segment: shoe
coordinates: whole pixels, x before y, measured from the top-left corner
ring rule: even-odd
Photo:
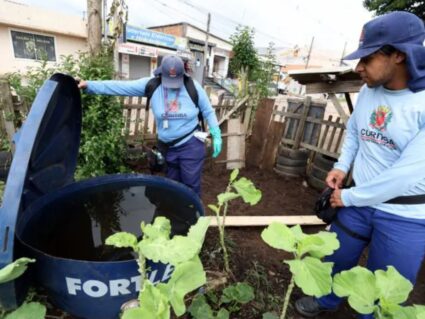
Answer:
[[[295,302],[295,308],[298,313],[305,317],[311,318],[316,316],[323,312],[334,312],[338,309],[330,309],[322,307],[317,301],[316,299],[310,296],[306,296],[299,299]]]

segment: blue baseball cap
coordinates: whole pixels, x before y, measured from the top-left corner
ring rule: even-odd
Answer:
[[[163,58],[160,66],[154,71],[154,75],[161,75],[161,82],[164,87],[169,88],[177,89],[182,87],[184,83],[184,76],[185,72],[184,68],[184,64],[181,58],[177,56],[172,55],[168,55]]]
[[[342,59],[351,60],[360,59],[377,51],[385,45],[390,45],[407,54],[413,46],[418,46],[423,47],[423,43],[425,39],[425,30],[423,21],[414,14],[407,12],[396,11],[378,17],[366,23],[363,27],[359,42],[359,46],[357,50],[346,56]]]

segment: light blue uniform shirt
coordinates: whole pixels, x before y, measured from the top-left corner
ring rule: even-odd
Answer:
[[[425,194],[425,91],[414,93],[408,89],[393,91],[380,87],[371,89],[364,86],[359,94],[355,109],[348,122],[346,134],[340,157],[334,167],[347,173],[354,160],[353,175],[356,186],[342,191],[342,201],[345,206],[370,206],[389,213],[410,218],[425,219],[425,204],[410,205],[388,204],[382,204],[386,201],[399,196]]]
[[[176,107],[166,108],[165,103],[164,89],[161,85],[155,90],[151,98],[150,104],[156,121],[158,137],[162,141],[167,143],[183,136],[194,130],[198,123],[198,114],[200,109],[207,123],[210,128],[218,126],[217,118],[204,89],[194,80],[195,87],[198,93],[198,102],[199,108],[194,104],[185,87],[181,87],[178,96]],[[142,78],[138,80],[126,81],[87,81],[87,87],[85,92],[89,94],[96,94],[122,96],[144,96],[146,85],[151,78]],[[176,99],[178,90],[174,89],[167,90],[169,104]],[[175,145],[181,145],[191,138],[192,134]],[[168,119],[168,128],[164,128],[164,120]]]

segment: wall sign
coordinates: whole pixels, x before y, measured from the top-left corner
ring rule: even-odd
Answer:
[[[15,58],[31,59],[36,60],[40,60],[45,58],[49,61],[56,61],[55,44],[54,37],[36,34],[17,31],[11,31],[11,34]]]

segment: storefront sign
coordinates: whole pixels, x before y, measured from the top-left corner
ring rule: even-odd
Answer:
[[[189,42],[189,46],[190,50],[200,51],[203,52],[204,50],[204,45],[198,44],[199,43]]]
[[[153,31],[147,29],[139,28],[131,26],[126,26],[126,39],[132,41],[160,46],[166,47],[174,49],[179,49],[183,50],[187,48],[187,39],[159,32]]]
[[[120,54],[121,53],[133,55],[137,55],[151,57],[156,57],[158,56],[158,52],[157,48],[153,47],[146,46],[138,44],[130,43],[122,43],[118,45],[120,46],[118,50]]]

